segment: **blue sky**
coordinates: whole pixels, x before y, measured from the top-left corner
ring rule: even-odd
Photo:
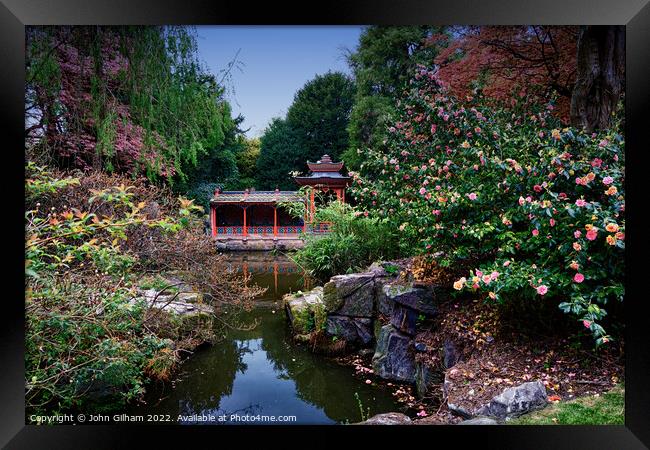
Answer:
[[[199,56],[212,72],[220,79],[220,73],[236,55],[240,65],[231,70],[231,83],[227,95],[235,115],[240,113],[246,117],[242,128],[251,128],[247,135],[251,137],[259,136],[273,117],[284,116],[297,90],[317,75],[332,71],[340,71],[351,74],[344,57],[343,48],[355,49],[363,27],[349,26],[198,26],[197,31]]]

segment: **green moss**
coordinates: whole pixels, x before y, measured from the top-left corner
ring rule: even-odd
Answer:
[[[617,425],[624,424],[624,414],[625,404],[624,400],[625,392],[624,385],[621,384],[609,391],[597,397],[593,396],[583,397],[564,402],[555,403],[543,409],[506,422],[515,425],[550,425],[554,424],[571,425]]]

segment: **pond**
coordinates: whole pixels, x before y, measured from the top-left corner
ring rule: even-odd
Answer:
[[[259,321],[258,325],[250,331],[233,330],[214,345],[196,351],[182,366],[180,375],[172,387],[169,383],[151,387],[146,397],[147,404],[136,408],[133,414],[170,414],[173,421],[180,416],[179,424],[207,423],[206,416],[213,424],[271,423],[274,419],[295,424],[323,424],[352,423],[361,421],[360,406],[371,415],[392,411],[401,411],[401,405],[394,400],[389,390],[379,386],[366,384],[363,380],[354,377],[354,370],[325,357],[311,353],[305,346],[292,341],[287,319],[282,306],[282,297],[285,293],[310,288],[299,270],[287,257],[258,252],[245,254],[235,253],[228,255],[232,270],[241,270],[251,273],[253,282],[268,289],[256,302],[254,309],[241,317],[247,322]]]

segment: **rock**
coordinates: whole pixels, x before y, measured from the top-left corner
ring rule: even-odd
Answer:
[[[303,293],[286,294],[283,298],[283,302],[292,328],[296,334],[306,334],[310,332],[309,319],[313,314],[318,305],[322,305],[323,299],[323,287],[316,287],[310,291]]]
[[[430,289],[420,288],[416,288],[409,284],[405,285],[396,283],[384,284],[383,293],[389,301],[405,306],[423,314],[431,316],[435,314],[437,308],[434,303],[434,298]]]
[[[479,408],[476,415],[482,415],[502,419],[519,416],[535,410],[544,408],[548,403],[547,393],[545,387],[541,381],[528,382],[505,390],[499,395],[495,397],[487,404]]]
[[[416,334],[416,326],[418,315],[416,311],[396,303],[393,308],[393,311],[391,315],[390,322],[394,327],[403,333],[413,336]]]
[[[366,346],[370,344],[373,340],[372,319],[368,318],[353,318],[346,316],[333,315],[329,314],[326,320],[326,331],[328,335],[342,337],[348,344],[356,344]]]
[[[374,273],[376,277],[384,277],[388,275],[388,273],[383,266],[383,263],[379,262],[374,262],[368,267],[367,272]]]
[[[455,365],[460,361],[460,354],[452,340],[446,339],[443,344],[443,355],[444,365],[445,369],[449,369]]]
[[[429,392],[430,388],[435,381],[435,373],[433,369],[424,362],[417,361],[415,365],[415,379],[416,391],[419,398],[423,398]]]
[[[333,276],[323,289],[323,299],[327,313],[334,313],[341,315],[371,318],[373,313],[374,293],[374,273],[362,273]]]
[[[376,415],[370,418],[363,422],[358,423],[357,425],[409,425],[413,423],[409,417],[404,414],[395,412],[385,413]]]
[[[427,350],[427,346],[425,343],[419,342],[415,342],[414,347],[417,352],[426,352]]]
[[[370,348],[361,348],[357,353],[359,356],[364,357],[370,356],[374,355],[374,349]]]
[[[177,299],[182,302],[195,304],[193,303],[200,303],[202,300],[202,296],[200,293],[194,292],[182,292],[178,295]]]
[[[453,403],[448,403],[447,406],[448,408],[452,413],[457,415],[466,419],[471,419],[475,417],[474,413],[468,410]]]
[[[377,375],[385,379],[408,382],[415,382],[415,366],[413,346],[411,337],[401,333],[390,324],[382,327],[377,343],[375,353],[372,360],[373,369]]]
[[[498,425],[497,421],[491,418],[487,417],[477,417],[477,418],[466,420],[459,423],[458,425]]]
[[[390,317],[392,313],[394,302],[388,296],[384,291],[384,286],[392,283],[392,279],[382,278],[377,278],[375,281],[375,294],[377,311],[382,315],[386,317]]]

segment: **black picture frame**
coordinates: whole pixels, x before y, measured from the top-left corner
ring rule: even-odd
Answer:
[[[648,145],[648,108],[650,100],[650,0],[469,0],[439,1],[405,0],[401,1],[379,0],[347,1],[309,6],[307,2],[259,3],[225,1],[119,0],[0,0],[0,114],[6,130],[0,142],[4,163],[1,167],[4,205],[3,226],[5,294],[0,306],[0,446],[8,448],[116,448],[145,445],[150,448],[160,444],[189,446],[196,438],[207,439],[211,446],[228,445],[227,437],[248,446],[252,438],[260,437],[283,446],[299,446],[352,444],[351,437],[383,439],[390,434],[400,446],[462,446],[470,441],[479,448],[600,449],[637,449],[650,447],[650,341],[648,333],[648,296],[644,294],[645,223],[643,218]],[[328,427],[274,426],[210,427],[117,425],[89,426],[46,426],[24,425],[24,317],[23,246],[24,228],[21,224],[24,208],[23,146],[24,106],[24,26],[29,25],[74,25],[78,24],[114,25],[119,24],[269,25],[462,24],[500,25],[515,24],[617,24],[626,26],[626,99],[627,183],[638,184],[638,189],[627,187],[626,228],[626,409],[624,426],[519,426],[473,427],[436,426],[418,427]]]

